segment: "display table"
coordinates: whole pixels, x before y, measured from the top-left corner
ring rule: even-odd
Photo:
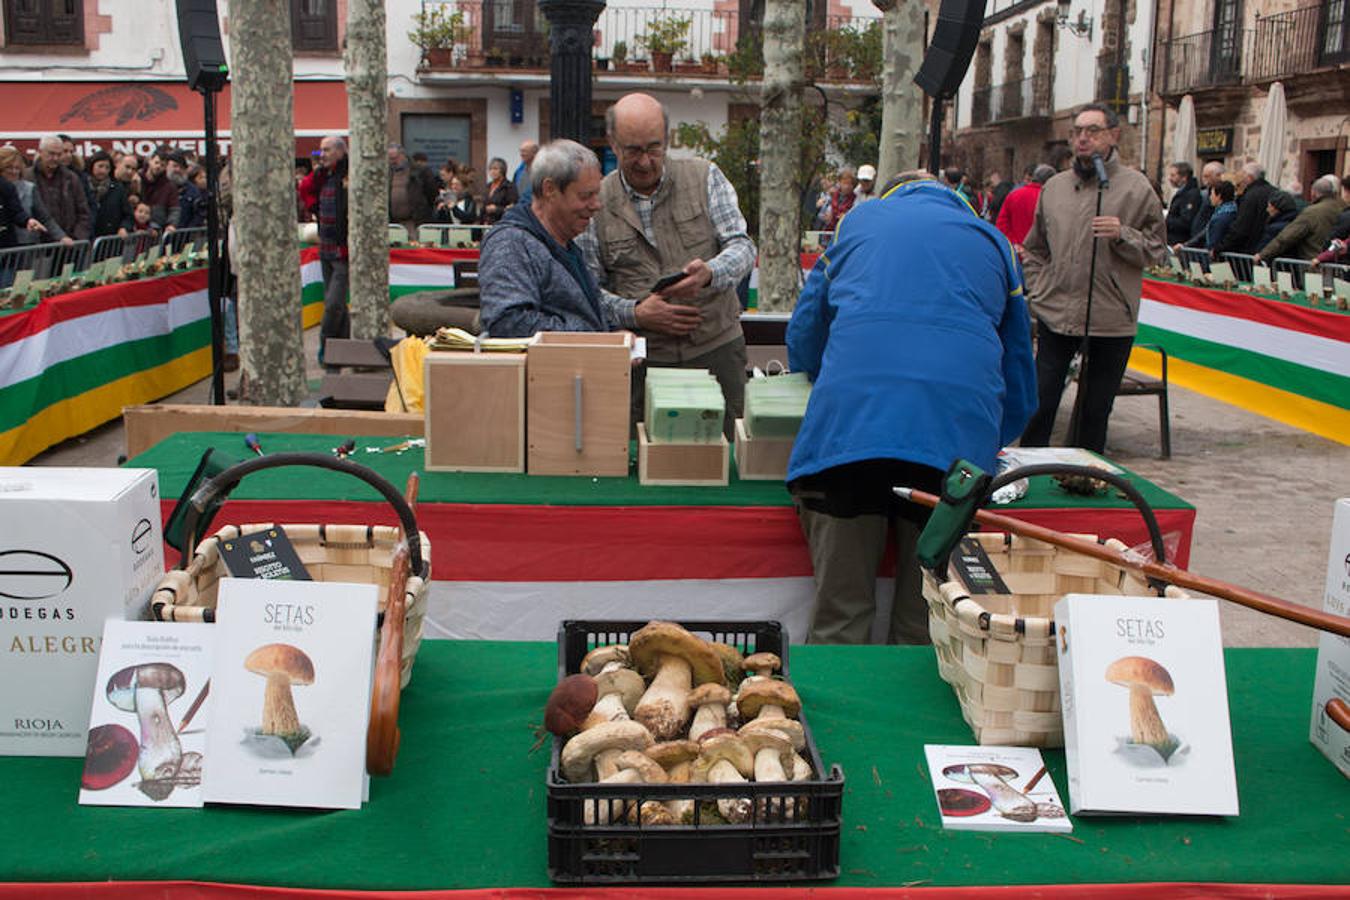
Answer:
[[[180,274],[98,287],[47,298],[34,307],[0,317],[0,465],[19,465],[54,444],[119,417],[123,406],[158,400],[210,374],[210,329],[205,270]]]
[[[545,785],[548,749],[531,753],[532,731],[556,676],[556,651],[552,643],[424,642],[402,701],[402,747],[392,776],[372,780],[369,803],[359,811],[324,812],[218,807],[196,810],[82,807],[75,804],[82,762],[74,759],[0,758],[9,814],[0,819],[0,898],[138,898],[169,896],[169,892],[119,881],[191,881],[352,890],[441,890],[493,888],[492,897],[534,897],[547,883]],[[1093,884],[1090,896],[1215,897],[1344,897],[1350,877],[1350,843],[1346,830],[1350,785],[1307,741],[1313,650],[1238,649],[1225,651],[1242,816],[1234,818],[1075,817],[1071,836],[942,831],[924,760],[923,743],[971,743],[951,689],[939,680],[931,648],[807,646],[791,650],[791,670],[825,762],[842,766],[846,783],[838,886],[860,889],[854,897],[925,896],[906,888],[1004,886],[994,897],[1053,897],[1061,894],[1016,886]],[[260,896],[201,884],[180,895],[200,898]],[[1062,794],[1066,789],[1063,751],[1045,751],[1048,768]],[[634,897],[640,888],[584,891],[587,897]],[[1252,891],[1241,883],[1340,886]],[[807,896],[775,887],[755,897]],[[663,888],[650,896],[672,897],[683,893]],[[990,897],[985,889],[959,895]],[[724,891],[689,892],[713,898]]]
[[[558,618],[625,618],[638,600],[649,615],[784,620],[792,633],[804,637],[813,595],[809,554],[786,488],[781,482],[739,481],[734,470],[727,487],[645,487],[631,474],[626,478],[547,477],[507,474],[423,472],[417,513],[420,528],[431,537],[433,578],[427,627],[432,636],[541,639],[552,637]],[[217,518],[217,524],[259,522],[396,523],[393,513],[370,487],[355,478],[317,469],[280,469],[261,472],[242,482]],[[1039,478],[1024,499],[999,510],[1032,522],[1065,531],[1115,536],[1132,545],[1147,541],[1142,519],[1129,503],[1112,495],[1083,499],[1062,492],[1047,478]],[[165,517],[208,446],[239,460],[249,454],[241,434],[203,432],[174,434],[127,464],[158,469]],[[1187,564],[1196,509],[1138,476],[1130,476],[1157,513],[1162,530],[1173,535],[1179,565]],[[365,452],[367,447],[391,446],[402,438],[361,438],[352,457],[401,489],[411,471],[422,471],[422,450],[414,449],[401,454]],[[259,436],[266,453],[292,450],[328,453],[344,439],[332,436],[265,434]],[[880,585],[878,596],[889,598],[888,580]]]
[[[1169,382],[1345,444],[1350,444],[1350,313],[1324,305],[1312,306],[1301,293],[1289,299],[1201,287],[1166,279],[1144,278],[1137,343],[1159,344],[1169,353]],[[1157,377],[1159,370],[1157,354],[1136,347],[1130,365]]]

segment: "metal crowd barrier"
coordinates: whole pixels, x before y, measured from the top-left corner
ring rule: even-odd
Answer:
[[[1177,252],[1182,265],[1189,275],[1192,263],[1198,264],[1203,272],[1210,272],[1211,255],[1209,250],[1204,248],[1180,247]]]
[[[401,243],[406,243],[410,240],[407,229],[404,225],[390,223],[388,226],[387,240],[390,245]]]
[[[101,236],[93,241],[89,264],[95,264],[108,259],[120,259],[125,263],[148,251],[156,242],[155,234],[148,231],[130,232],[124,236],[116,235]]]
[[[1350,282],[1350,264],[1336,263],[1324,263],[1319,266],[1319,271],[1323,272],[1325,284],[1331,285],[1332,279]]]
[[[8,286],[18,272],[31,271],[35,281],[58,276],[70,265],[72,273],[81,271],[88,267],[91,247],[90,242],[86,240],[68,244],[57,242],[21,246],[0,250],[0,286]]]
[[[1235,278],[1241,283],[1253,283],[1253,269],[1255,265],[1254,255],[1229,252],[1222,254],[1222,259],[1231,265]]]
[[[465,248],[478,246],[486,232],[491,226],[483,225],[440,224],[425,224],[418,227],[417,238],[419,243],[448,248]]]
[[[1294,290],[1299,291],[1303,290],[1304,284],[1304,273],[1311,267],[1311,260],[1288,258],[1277,258],[1271,262],[1272,277],[1278,285],[1278,278],[1281,273],[1289,273]]]
[[[207,229],[203,227],[176,229],[171,232],[165,232],[160,240],[161,254],[165,256],[175,255],[190,245],[194,248],[204,247],[207,239]]]

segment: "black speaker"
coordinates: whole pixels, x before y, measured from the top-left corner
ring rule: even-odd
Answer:
[[[928,94],[948,98],[955,95],[965,75],[977,45],[985,13],[985,0],[942,0],[935,29],[920,69],[913,80]]]
[[[216,0],[176,0],[179,33],[188,84],[193,91],[220,91],[228,80],[228,67],[221,40]]]

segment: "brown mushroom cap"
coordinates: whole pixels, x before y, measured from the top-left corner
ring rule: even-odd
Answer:
[[[628,646],[623,644],[613,644],[595,648],[585,655],[581,663],[580,670],[584,674],[597,675],[609,663],[616,662],[624,666],[630,666],[630,660]]]
[[[698,686],[691,691],[688,696],[689,705],[695,707],[712,704],[727,705],[731,702],[732,695],[729,689],[722,685],[714,683],[706,683]]]
[[[641,675],[631,669],[620,668],[594,676],[599,696],[603,697],[609,694],[619,694],[625,710],[631,715],[645,690],[646,684]]]
[[[691,761],[699,756],[700,746],[697,742],[689,740],[676,740],[655,744],[646,750],[646,755],[664,768],[668,770],[681,763]]]
[[[574,674],[566,677],[556,685],[547,701],[543,726],[552,734],[565,737],[578,732],[594,706],[598,696],[596,680],[585,674]]]
[[[771,729],[760,729],[752,731],[739,733],[740,738],[753,756],[763,749],[772,750],[778,757],[787,778],[790,779],[793,768],[793,748],[790,738],[784,733]]]
[[[781,707],[786,717],[794,718],[799,715],[801,706],[799,697],[792,685],[787,682],[765,678],[743,682],[736,699],[739,715],[744,722],[757,717],[765,704]]]
[[[746,745],[735,733],[714,735],[701,741],[700,755],[693,765],[694,781],[706,782],[708,774],[713,766],[720,760],[725,760],[731,763],[742,776],[749,778],[753,773],[754,757]]]
[[[595,755],[607,750],[646,750],[653,742],[650,733],[640,723],[630,720],[621,720],[601,724],[583,731],[570,739],[564,746],[560,758],[560,766],[565,777],[572,782],[590,781]]]
[[[784,735],[790,740],[794,749],[799,751],[805,749],[805,735],[804,728],[798,720],[787,718],[774,718],[765,720],[761,719],[752,720],[743,725],[738,733],[743,736],[767,730],[775,731]]]
[[[667,773],[663,767],[644,752],[633,750],[628,750],[619,754],[616,760],[616,767],[618,771],[632,769],[637,771],[643,783],[666,783],[668,779]]]
[[[185,677],[179,669],[169,663],[146,663],[121,669],[111,676],[106,687],[106,695],[111,704],[125,711],[136,711],[135,691],[140,688],[157,689],[161,691],[166,705],[172,702],[182,695],[185,689]]]
[[[282,643],[275,643],[258,647],[245,659],[244,666],[248,671],[269,677],[278,676],[286,676],[290,683],[301,685],[313,684],[314,676],[313,663],[307,655],[297,647]]]
[[[781,667],[781,660],[777,655],[766,652],[759,652],[745,657],[742,663],[743,670],[750,672],[758,672],[766,669],[776,673]]]
[[[1155,661],[1145,657],[1130,656],[1118,659],[1109,666],[1105,675],[1106,680],[1115,684],[1130,687],[1136,686],[1146,688],[1154,695],[1172,695],[1174,691],[1173,681],[1168,671]]]
[[[651,677],[657,672],[659,659],[666,655],[677,656],[687,661],[691,667],[694,684],[712,683],[725,684],[726,678],[720,657],[707,642],[689,632],[677,623],[662,621],[652,621],[630,637],[629,650],[634,666],[646,676]]]

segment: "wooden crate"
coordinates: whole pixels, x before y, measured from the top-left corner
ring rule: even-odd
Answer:
[[[724,436],[719,435],[718,443],[655,443],[648,440],[644,423],[638,423],[638,466],[639,482],[644,485],[671,485],[676,486],[707,485],[724,486],[728,484],[729,446]]]
[[[783,481],[786,477],[790,457],[794,443],[793,439],[779,439],[751,438],[747,433],[743,417],[735,421],[735,452],[738,476],[742,480],[772,480]]]
[[[424,372],[426,453],[425,468],[430,471],[525,472],[525,405],[526,361],[525,354],[449,352],[432,352],[425,357]]]
[[[527,404],[528,472],[538,475],[628,476],[631,376],[632,333],[589,333],[541,332],[527,350]]]

